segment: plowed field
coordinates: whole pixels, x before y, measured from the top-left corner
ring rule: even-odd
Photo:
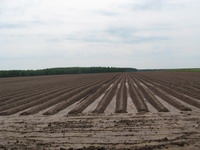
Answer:
[[[20,149],[67,149],[71,148],[100,149],[168,149],[200,149],[200,73],[162,72],[139,72],[135,73],[111,73],[93,74],[52,76],[5,78],[0,78],[0,149],[9,149],[13,148]]]

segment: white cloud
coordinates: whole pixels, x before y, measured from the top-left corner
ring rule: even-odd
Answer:
[[[124,0],[105,0],[107,1],[79,0],[70,1],[62,0],[40,0],[36,1],[32,0],[0,0],[0,69],[29,69],[64,66],[122,66],[142,68],[199,67],[200,63],[197,58],[200,54],[200,45],[199,41],[200,37],[200,20],[198,14],[200,14],[199,6],[200,2],[197,0],[170,0],[166,1],[162,0],[144,0],[138,1]],[[173,63],[168,62],[173,59]]]

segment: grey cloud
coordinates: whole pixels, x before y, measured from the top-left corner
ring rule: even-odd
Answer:
[[[65,36],[65,40],[79,41],[83,42],[100,43],[105,43],[112,42],[106,38],[104,38],[97,34],[89,33],[84,33],[86,34],[72,35],[67,35]]]
[[[7,28],[22,28],[26,27],[26,25],[19,23],[0,23],[0,29]]]
[[[172,30],[170,31],[175,30],[178,28],[176,26],[169,23],[167,24],[160,24],[162,23],[158,24],[155,23],[151,24],[149,23],[148,27],[147,27],[144,29],[142,30],[147,31],[163,31]]]
[[[104,31],[107,32],[105,33],[112,35],[112,36],[116,36],[125,38],[130,37],[133,33],[137,31],[138,30],[136,30],[132,28],[126,28],[120,27],[122,28],[110,28]]]
[[[149,42],[158,41],[169,40],[169,38],[164,36],[152,36],[146,37],[138,36],[134,38],[129,40],[128,42],[131,43],[142,43]]]
[[[131,9],[135,11],[135,10],[146,11],[158,11],[162,9],[163,7],[163,0],[142,0],[144,1],[140,1],[140,3],[134,4],[128,6],[132,8]]]
[[[177,9],[182,7],[186,7],[188,5],[186,4],[185,3],[180,1],[180,2],[167,1],[161,0],[142,0],[140,1],[139,2],[135,4],[136,3],[131,3],[125,7],[129,8],[134,11],[160,11],[166,8],[171,9]]]
[[[142,36],[141,36],[136,35],[134,34],[138,32],[142,30],[131,28],[111,28],[107,30],[106,29],[107,34],[111,34],[110,35],[118,38],[118,42],[129,43],[129,44],[131,43],[135,44],[140,43],[156,41],[166,40],[170,39],[168,37],[160,36],[156,36],[154,35],[146,37]]]
[[[136,29],[130,28],[108,28],[108,29],[100,31],[92,31],[70,35],[64,35],[63,39],[64,38],[66,40],[79,41],[83,42],[96,43],[118,43],[135,44],[149,42],[167,40],[169,40],[169,38],[164,36],[158,36],[154,35],[150,36],[142,36],[136,35],[134,34],[138,32],[141,31]],[[58,42],[58,40],[56,38],[54,42]],[[109,37],[113,37],[114,38],[109,38]],[[60,41],[62,39],[61,37]]]
[[[99,14],[105,16],[112,16],[110,17],[114,16],[117,16],[118,14],[119,13],[108,11],[92,11],[92,13]]]

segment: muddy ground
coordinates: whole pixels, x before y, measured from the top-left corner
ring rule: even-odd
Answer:
[[[181,149],[189,150],[187,149],[200,150],[200,112],[191,111],[193,112],[181,112],[176,114],[166,113],[158,113],[134,114],[114,114],[98,116],[85,115],[79,116],[66,116],[60,115],[44,116],[40,115],[20,116],[16,115],[10,116],[0,116],[0,149],[51,149],[67,149],[71,148],[76,149],[146,149]]]
[[[161,149],[200,150],[200,73],[194,73],[151,72],[146,73],[120,73],[73,75],[50,76],[12,78],[4,78],[0,79],[0,149],[57,149],[59,150],[70,149]]]

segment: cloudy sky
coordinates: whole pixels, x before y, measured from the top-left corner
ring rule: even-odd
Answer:
[[[200,67],[200,0],[103,0],[99,1],[95,0],[0,0],[0,70],[17,69],[36,69],[56,67],[83,66],[106,66],[125,67],[148,68],[171,68]]]

